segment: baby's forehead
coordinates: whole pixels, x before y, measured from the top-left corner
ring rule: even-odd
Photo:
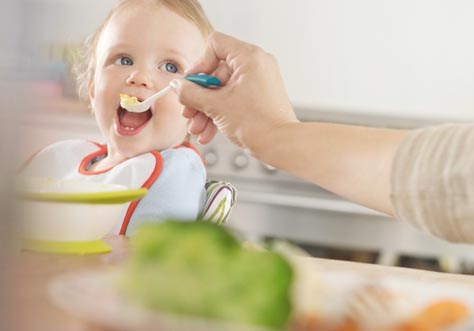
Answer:
[[[114,48],[121,48],[125,50],[155,52],[158,50],[161,52],[168,51],[171,56],[173,52],[177,55],[183,56],[188,60],[194,62],[203,51],[205,47],[206,41],[196,24],[166,8],[152,11],[148,11],[138,7],[135,11],[123,11],[114,15],[104,27],[98,41],[96,51],[98,56],[109,52]]]
[[[209,27],[204,24],[197,14],[192,14],[182,9],[171,7],[158,1],[147,1],[133,0],[135,1],[130,1],[125,5],[115,10],[110,16],[108,22],[104,25],[109,25],[112,21],[117,22],[132,18],[134,20],[138,18],[142,19],[145,14],[154,15],[163,15],[167,17],[174,17],[181,21],[181,23],[190,24],[202,34],[203,39],[207,39],[210,33]],[[164,21],[161,18],[159,22]]]
[[[170,35],[175,38],[185,38],[190,42],[194,41],[205,42],[207,38],[208,34],[202,26],[198,23],[180,12],[165,6],[149,5],[148,8],[135,5],[122,8],[111,15],[107,22],[103,26],[99,39],[109,39],[119,35],[125,37],[129,35],[137,39],[144,39],[162,35]]]

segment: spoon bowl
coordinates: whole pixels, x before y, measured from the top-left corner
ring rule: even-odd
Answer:
[[[120,106],[130,112],[138,113],[147,111],[156,100],[161,97],[173,90],[173,88],[168,85],[168,86],[159,91],[148,98],[142,102],[138,101],[136,97],[132,97],[125,94],[120,94],[121,101],[120,102]],[[194,75],[188,75],[184,77],[186,79],[201,86],[206,87],[217,87],[222,85],[219,79],[213,76],[202,74],[196,74]]]

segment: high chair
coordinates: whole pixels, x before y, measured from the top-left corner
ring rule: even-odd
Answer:
[[[198,218],[198,221],[210,222],[218,224],[223,224],[228,221],[232,208],[236,202],[237,192],[236,188],[231,184],[227,182],[215,180],[208,180],[205,185],[207,196],[205,204],[201,213]]]

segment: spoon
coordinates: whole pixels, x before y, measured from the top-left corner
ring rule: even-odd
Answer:
[[[168,86],[159,91],[145,100],[141,102],[138,101],[136,97],[131,97],[126,94],[120,94],[121,101],[120,102],[120,106],[130,112],[138,113],[147,111],[150,107],[157,99],[171,91],[172,91],[172,87],[168,85]],[[208,75],[202,74],[194,74],[185,76],[184,78],[192,82],[204,87],[216,87],[221,86],[220,80],[216,77]]]

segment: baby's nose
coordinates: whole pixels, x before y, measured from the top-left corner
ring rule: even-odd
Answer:
[[[146,71],[142,70],[136,70],[131,73],[128,77],[126,81],[127,85],[136,85],[151,88],[153,87],[153,81],[150,76]]]

